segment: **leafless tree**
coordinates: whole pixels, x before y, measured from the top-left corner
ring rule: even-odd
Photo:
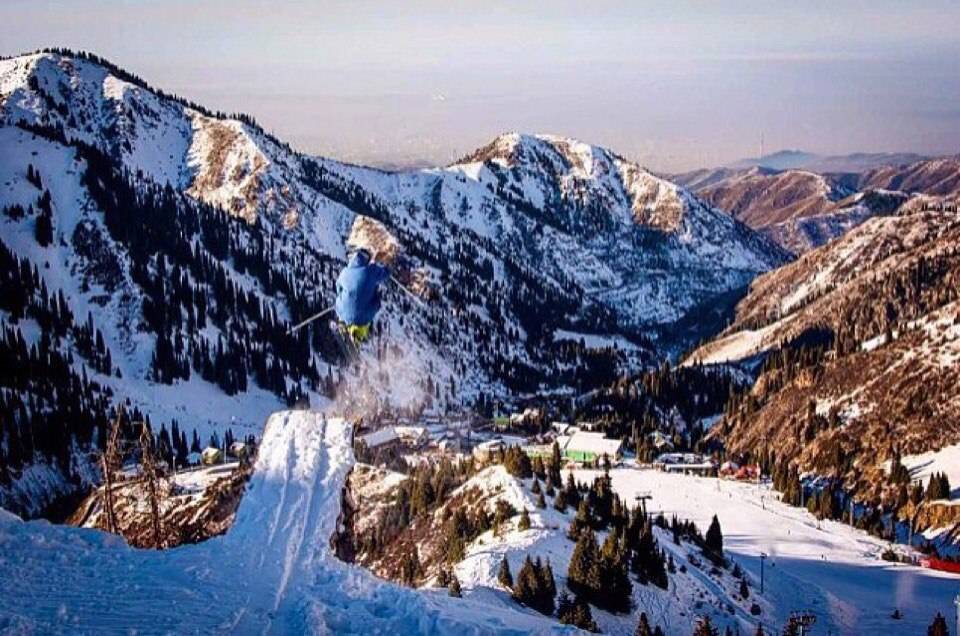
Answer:
[[[121,459],[119,445],[120,435],[124,410],[121,405],[117,410],[116,417],[112,423],[101,459],[101,469],[103,473],[103,486],[104,490],[103,501],[107,525],[106,529],[110,532],[117,532],[117,528],[113,494],[114,474],[119,468]]]
[[[163,547],[162,541],[161,514],[161,500],[160,477],[155,452],[152,433],[148,424],[143,421],[141,431],[140,441],[141,447],[141,464],[144,481],[147,491],[150,506],[153,535],[153,547],[158,549]]]

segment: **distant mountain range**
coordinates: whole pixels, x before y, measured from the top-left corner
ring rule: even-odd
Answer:
[[[957,157],[925,158],[908,153],[857,154],[828,157],[797,151],[783,151],[758,159],[744,160],[728,166],[673,175],[669,178],[695,192],[697,196],[730,213],[753,228],[762,232],[785,248],[798,254],[834,239],[871,216],[889,214],[912,195],[921,194],[952,197],[960,196],[960,161]]]
[[[919,162],[929,158],[915,153],[854,153],[842,155],[824,155],[797,150],[783,150],[755,158],[749,158],[736,161],[725,166],[736,170],[757,167],[775,170],[786,170],[799,169],[822,173],[861,172],[879,167],[896,166]]]

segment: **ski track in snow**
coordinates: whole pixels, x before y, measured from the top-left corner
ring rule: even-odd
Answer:
[[[285,411],[269,417],[253,475],[230,532],[205,543],[161,552],[129,548],[118,537],[97,531],[56,526],[43,521],[24,522],[0,509],[0,579],[16,583],[0,590],[0,633],[159,634],[175,633],[254,634],[289,633],[386,634],[442,633],[481,634],[569,633],[569,629],[533,613],[506,607],[494,617],[485,603],[448,597],[444,591],[415,591],[378,580],[372,574],[336,560],[329,543],[339,518],[342,489],[353,461],[351,425],[312,411]]]

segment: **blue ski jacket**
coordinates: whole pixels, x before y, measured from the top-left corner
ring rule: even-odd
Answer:
[[[350,260],[337,279],[335,309],[340,320],[349,325],[366,325],[372,322],[380,308],[380,301],[378,290],[380,283],[389,277],[389,270],[382,265],[370,262],[370,256],[365,250],[359,250],[351,256]]]

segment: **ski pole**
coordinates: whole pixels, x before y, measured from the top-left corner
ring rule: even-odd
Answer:
[[[297,324],[288,329],[287,333],[291,334],[297,331],[308,324],[320,318],[334,310],[336,308],[332,306],[312,316]]]
[[[404,292],[413,300],[422,307],[426,309],[427,305],[423,301],[422,299],[408,289],[398,280],[391,274],[389,279],[393,282]]]

